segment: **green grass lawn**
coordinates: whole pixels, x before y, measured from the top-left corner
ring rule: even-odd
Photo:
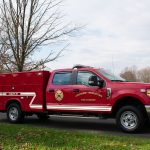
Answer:
[[[144,139],[140,138],[128,137],[111,136],[98,133],[90,133],[70,131],[64,131],[57,129],[38,128],[25,125],[18,125],[2,123],[0,125],[0,150],[6,149],[15,150],[19,149],[22,150],[28,149],[39,150],[49,150],[47,149],[56,150],[108,150],[150,150],[150,139]]]

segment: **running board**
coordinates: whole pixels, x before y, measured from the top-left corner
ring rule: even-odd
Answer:
[[[51,116],[54,117],[58,117],[71,118],[83,118],[87,119],[85,118],[96,119],[106,119],[106,117],[102,116],[92,116],[84,115],[80,115],[68,114],[70,115],[64,114],[59,115],[57,114],[52,114],[54,115],[49,115],[51,118]]]

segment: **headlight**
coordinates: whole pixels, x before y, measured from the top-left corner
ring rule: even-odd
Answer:
[[[146,94],[149,98],[150,96],[150,89],[147,89]]]
[[[140,89],[140,92],[146,94],[149,98],[150,96],[150,89]]]

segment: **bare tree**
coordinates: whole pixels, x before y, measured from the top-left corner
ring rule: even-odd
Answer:
[[[138,81],[136,73],[136,68],[134,67],[129,67],[131,68],[127,67],[120,73],[120,76],[128,81],[130,81],[134,82]]]
[[[58,51],[50,50],[46,57],[43,59],[37,60],[33,60],[33,54],[40,51],[41,46],[45,46],[50,44],[54,44],[58,42],[63,41],[75,31],[76,31],[80,28],[76,26],[72,26],[70,23],[64,24],[64,18],[59,8],[63,2],[60,0],[6,0],[2,0],[0,8],[0,42],[1,46],[0,57],[0,61],[4,66],[5,70],[10,71],[16,71],[31,70],[43,67],[45,64],[58,58],[64,49],[63,48]]]
[[[10,67],[8,61],[9,63],[9,59],[7,53],[7,47],[5,45],[1,45],[0,58],[0,72],[5,72],[3,71],[8,72],[10,72],[9,68],[10,68]],[[9,66],[8,68],[7,66],[8,66]]]
[[[134,66],[132,67],[127,67],[121,72],[120,76],[128,81],[132,81],[134,82],[138,81],[148,83],[150,83],[150,67],[146,67],[141,69],[136,69],[136,67]]]
[[[150,67],[145,67],[147,68],[140,69],[137,73],[138,79],[143,82],[148,83],[150,83]]]

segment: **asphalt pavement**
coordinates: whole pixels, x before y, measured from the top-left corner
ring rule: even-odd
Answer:
[[[135,134],[130,134],[124,133],[118,129],[115,123],[115,120],[113,119],[106,119],[90,118],[64,117],[55,116],[51,116],[49,120],[43,122],[43,121],[38,120],[36,116],[34,115],[31,117],[26,117],[23,124],[35,127],[51,128],[65,130],[72,131],[70,132],[79,131],[92,133],[94,132],[100,134],[112,135],[121,136],[129,136],[143,138],[150,138],[150,125],[146,125],[143,130],[143,131],[140,132]],[[8,123],[5,113],[0,113],[0,122],[3,123]]]

